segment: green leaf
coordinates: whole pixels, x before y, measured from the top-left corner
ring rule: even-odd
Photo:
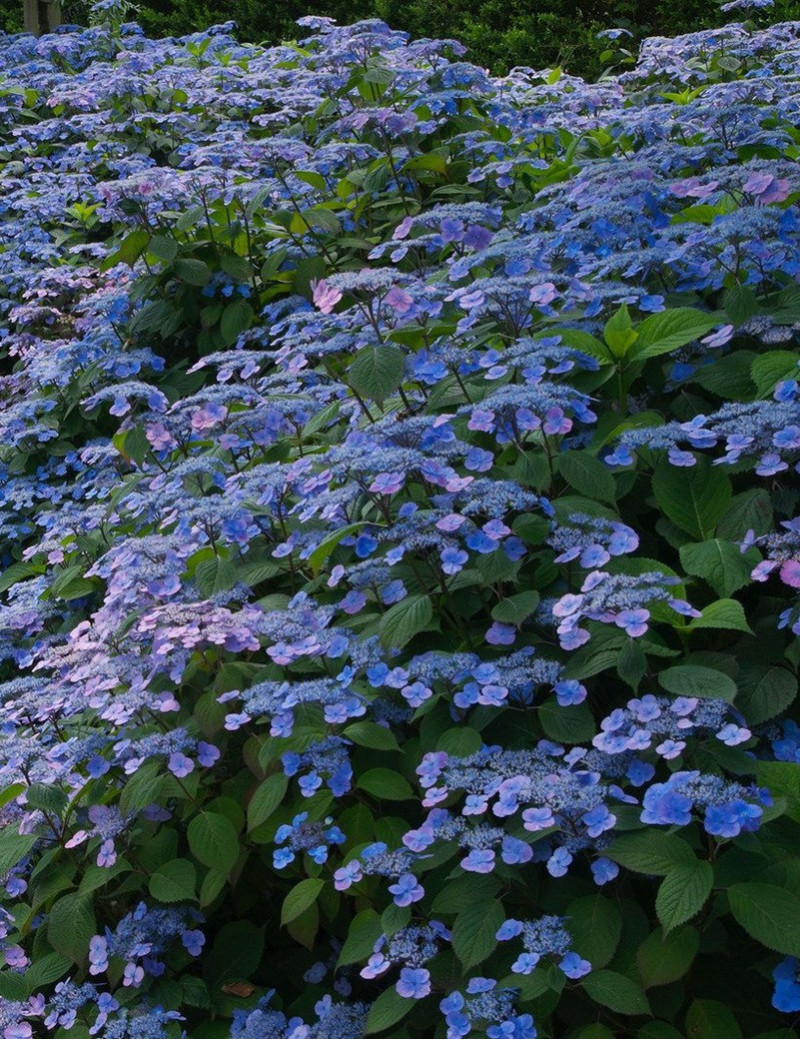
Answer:
[[[32,993],[58,980],[69,970],[73,963],[73,959],[56,952],[44,955],[41,959],[35,959],[25,974],[25,979],[30,993]]]
[[[734,681],[724,673],[715,669],[696,665],[677,665],[666,669],[658,674],[659,684],[667,691],[678,696],[709,698],[719,698],[730,703],[735,698],[737,689]]]
[[[692,308],[671,308],[659,313],[651,315],[637,326],[638,337],[633,347],[629,352],[629,360],[640,361],[670,352],[698,339],[720,323],[719,315],[715,315]]]
[[[320,569],[331,554],[345,537],[358,531],[365,526],[366,521],[360,521],[345,526],[324,539],[310,555],[308,561],[311,566],[314,577],[318,575]]]
[[[569,744],[577,744],[590,741],[596,730],[596,725],[591,711],[586,704],[560,706],[556,700],[548,700],[541,705],[538,713],[540,722],[546,735],[552,740]]]
[[[798,682],[795,676],[785,668],[752,662],[744,662],[741,667],[738,682],[737,706],[742,712],[750,724],[759,724],[775,717],[783,711],[795,700],[798,690]]]
[[[358,393],[370,399],[380,402],[399,387],[402,381],[405,367],[405,355],[401,347],[390,345],[370,346],[363,348],[357,353],[347,372],[347,379],[351,387]]]
[[[736,544],[716,538],[705,542],[685,544],[679,551],[682,566],[687,573],[701,577],[721,596],[726,597],[751,581],[751,571],[760,558],[758,551],[752,548],[743,554]]]
[[[136,229],[130,233],[124,238],[119,247],[114,258],[114,263],[123,262],[132,267],[136,261],[145,251],[150,240],[150,236],[149,232],[143,229]]]
[[[683,839],[675,835],[649,829],[624,835],[617,838],[603,853],[625,868],[639,873],[658,876],[667,874],[677,866],[694,864],[696,857],[690,845]]]
[[[694,1000],[690,1006],[686,1018],[686,1035],[691,1038],[732,1038],[738,1038],[742,1036],[741,1030],[732,1012],[723,1004],[714,1000]]]
[[[800,765],[794,762],[781,762],[759,761],[757,770],[758,784],[767,787],[774,796],[786,798],[787,806],[786,813],[793,819],[800,822]]]
[[[660,926],[642,942],[636,953],[636,963],[644,988],[668,984],[681,978],[686,974],[699,948],[700,938],[699,934],[694,928],[684,927],[666,934]]]
[[[616,496],[616,485],[614,477],[608,467],[587,450],[573,450],[557,455],[556,466],[560,475],[581,494],[591,498],[613,503]]]
[[[47,918],[47,936],[51,945],[56,952],[79,963],[86,959],[89,942],[98,931],[90,897],[74,893],[70,893],[59,898],[53,906]]]
[[[497,945],[496,933],[505,920],[505,914],[502,903],[499,899],[492,899],[477,902],[460,912],[455,919],[452,931],[452,943],[453,949],[465,972],[483,961],[490,955]]]
[[[606,897],[598,893],[579,898],[569,905],[566,912],[568,930],[572,938],[571,947],[591,963],[593,969],[604,968],[612,958],[619,942],[622,928],[622,919],[617,905]]]
[[[211,276],[211,272],[207,264],[198,259],[190,258],[184,258],[176,261],[174,269],[177,277],[186,283],[193,286],[202,287],[209,283]]]
[[[691,631],[705,628],[741,631],[753,634],[746,620],[742,603],[732,599],[720,599],[710,604],[704,608],[699,618],[693,618],[687,628]]]
[[[282,773],[277,773],[266,778],[257,788],[247,806],[247,828],[250,832],[267,821],[281,803],[288,788],[288,778]]]
[[[18,827],[12,824],[0,830],[0,875],[6,874],[26,856],[37,842],[37,836],[28,834],[20,835],[18,831]]]
[[[283,901],[281,912],[281,924],[284,925],[296,918],[315,903],[325,883],[323,879],[313,878],[306,878],[293,887]]]
[[[375,797],[386,800],[402,801],[413,797],[413,791],[407,780],[400,774],[393,770],[381,767],[377,767],[364,772],[358,779],[357,786]]]
[[[534,590],[529,590],[507,597],[495,605],[491,612],[492,618],[497,621],[510,624],[521,625],[537,607],[540,599],[539,593]]]
[[[729,506],[717,526],[717,537],[739,543],[751,529],[758,535],[766,534],[773,529],[773,514],[772,501],[768,493],[762,488],[754,488],[736,495],[731,500]]]
[[[249,328],[254,317],[254,311],[250,304],[243,299],[239,298],[232,301],[225,306],[220,323],[220,331],[227,345],[233,344],[243,332]]]
[[[744,930],[763,945],[778,952],[800,957],[800,897],[775,885],[756,882],[735,884],[727,891],[732,914]]]
[[[666,933],[693,917],[704,905],[711,891],[713,884],[713,869],[707,861],[697,859],[691,864],[677,866],[671,869],[660,885],[656,899],[656,913]]]
[[[796,352],[784,350],[778,350],[759,355],[754,361],[751,368],[751,375],[756,386],[759,397],[767,397],[771,395],[777,383],[798,376],[798,356]]]
[[[490,875],[480,875],[473,873],[466,873],[461,876],[447,882],[437,893],[433,900],[432,911],[436,914],[457,914],[480,902],[486,903],[491,901],[501,887],[500,880]]]
[[[371,908],[367,908],[356,915],[350,922],[347,937],[338,957],[337,968],[363,960],[367,960],[373,952],[375,943],[380,937],[383,932],[380,916]]]
[[[343,736],[360,746],[388,751],[399,750],[396,738],[390,729],[376,723],[367,721],[357,721],[348,726],[343,732]]]
[[[582,981],[583,989],[593,1001],[616,1012],[627,1015],[641,1015],[651,1013],[648,1000],[640,986],[630,978],[618,972],[605,969],[590,974]]]
[[[228,873],[223,871],[213,869],[209,869],[206,873],[200,886],[199,901],[201,907],[205,907],[211,904],[220,894],[227,884],[228,878]]]
[[[155,235],[150,240],[147,246],[147,252],[152,255],[165,262],[169,263],[173,261],[177,255],[178,249],[178,243],[173,237],[165,235]]]
[[[189,860],[177,858],[160,865],[150,877],[149,886],[150,893],[155,899],[165,903],[178,902],[187,900],[196,901],[195,891],[196,879],[196,872],[194,864]]]
[[[239,856],[238,834],[233,824],[225,815],[201,810],[190,822],[187,829],[187,836],[190,849],[199,862],[208,867],[228,873]]]
[[[365,1024],[364,1031],[365,1035],[372,1035],[386,1031],[398,1022],[416,1006],[417,1001],[399,996],[394,987],[390,987],[382,992],[372,1005]]]
[[[634,331],[626,303],[622,304],[607,322],[604,328],[604,340],[616,358],[622,358],[629,352],[631,345],[638,339],[638,331]]]
[[[195,583],[202,596],[209,597],[228,590],[234,586],[239,579],[239,573],[235,564],[231,561],[215,555],[212,559],[203,560],[197,565],[193,575]]]
[[[433,619],[433,607],[429,597],[422,595],[412,595],[391,606],[381,618],[378,629],[381,641],[385,647],[402,648],[418,633],[428,629]]]
[[[660,463],[654,471],[652,482],[653,493],[662,512],[679,527],[697,539],[704,540],[711,537],[717,524],[725,513],[732,496],[732,488],[729,478],[717,467],[713,467],[707,458],[701,457],[693,467],[675,467],[666,462]]]
[[[160,773],[160,766],[158,762],[152,761],[143,764],[124,785],[120,798],[120,812],[125,816],[142,809],[151,804],[158,802],[165,779]]]
[[[223,925],[217,934],[212,950],[203,960],[203,974],[212,987],[219,987],[228,982],[246,980],[259,968],[264,948],[264,928],[257,926],[246,920],[238,920]]]

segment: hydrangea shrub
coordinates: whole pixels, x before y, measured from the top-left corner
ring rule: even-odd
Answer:
[[[795,83],[800,67],[800,22],[758,30],[750,23],[644,44],[636,68],[598,84],[523,68],[500,80],[463,61],[457,42],[411,41],[377,21],[343,28],[307,17],[302,44],[268,49],[237,44],[224,28],[177,40],[149,40],[104,2],[93,29],[1,38],[2,355],[0,377],[0,774],[0,1028],[6,1037],[790,1036],[800,1001],[800,738],[795,705],[800,642],[798,145]]]

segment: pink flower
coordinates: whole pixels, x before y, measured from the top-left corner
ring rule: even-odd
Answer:
[[[336,305],[342,298],[342,293],[337,289],[328,285],[325,279],[321,279],[318,281],[312,281],[311,285],[313,296],[313,300],[315,304],[323,314],[330,314]]]
[[[781,567],[780,573],[780,577],[783,583],[793,588],[800,588],[800,560],[791,559],[784,562]]]

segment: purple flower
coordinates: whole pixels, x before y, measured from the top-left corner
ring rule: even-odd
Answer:
[[[395,987],[396,991],[401,997],[417,999],[421,999],[430,994],[431,990],[430,975],[429,971],[424,968],[403,967]]]
[[[460,864],[463,869],[471,872],[487,874],[493,871],[495,864],[495,854],[493,850],[489,849],[482,850],[478,849],[472,849],[466,857],[461,860]]]
[[[395,904],[401,907],[408,906],[424,897],[424,889],[418,882],[417,878],[412,873],[405,873],[400,876],[395,884],[389,886],[389,892],[393,895]]]
[[[178,778],[183,778],[193,771],[194,767],[194,762],[181,752],[173,752],[170,756],[168,763],[169,770]]]

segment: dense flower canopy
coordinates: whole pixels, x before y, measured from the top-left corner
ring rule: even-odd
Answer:
[[[500,80],[465,62],[457,42],[414,41],[376,21],[343,28],[307,17],[302,44],[267,49],[235,43],[226,26],[179,40],[149,40],[104,0],[93,28],[42,37],[0,35],[0,252],[0,663],[0,880],[0,1028],[6,1036],[458,1037],[756,1035],[799,1008],[800,731],[792,716],[800,642],[798,107],[800,22],[758,31],[750,24],[644,43],[636,69],[598,83],[522,67]]]

